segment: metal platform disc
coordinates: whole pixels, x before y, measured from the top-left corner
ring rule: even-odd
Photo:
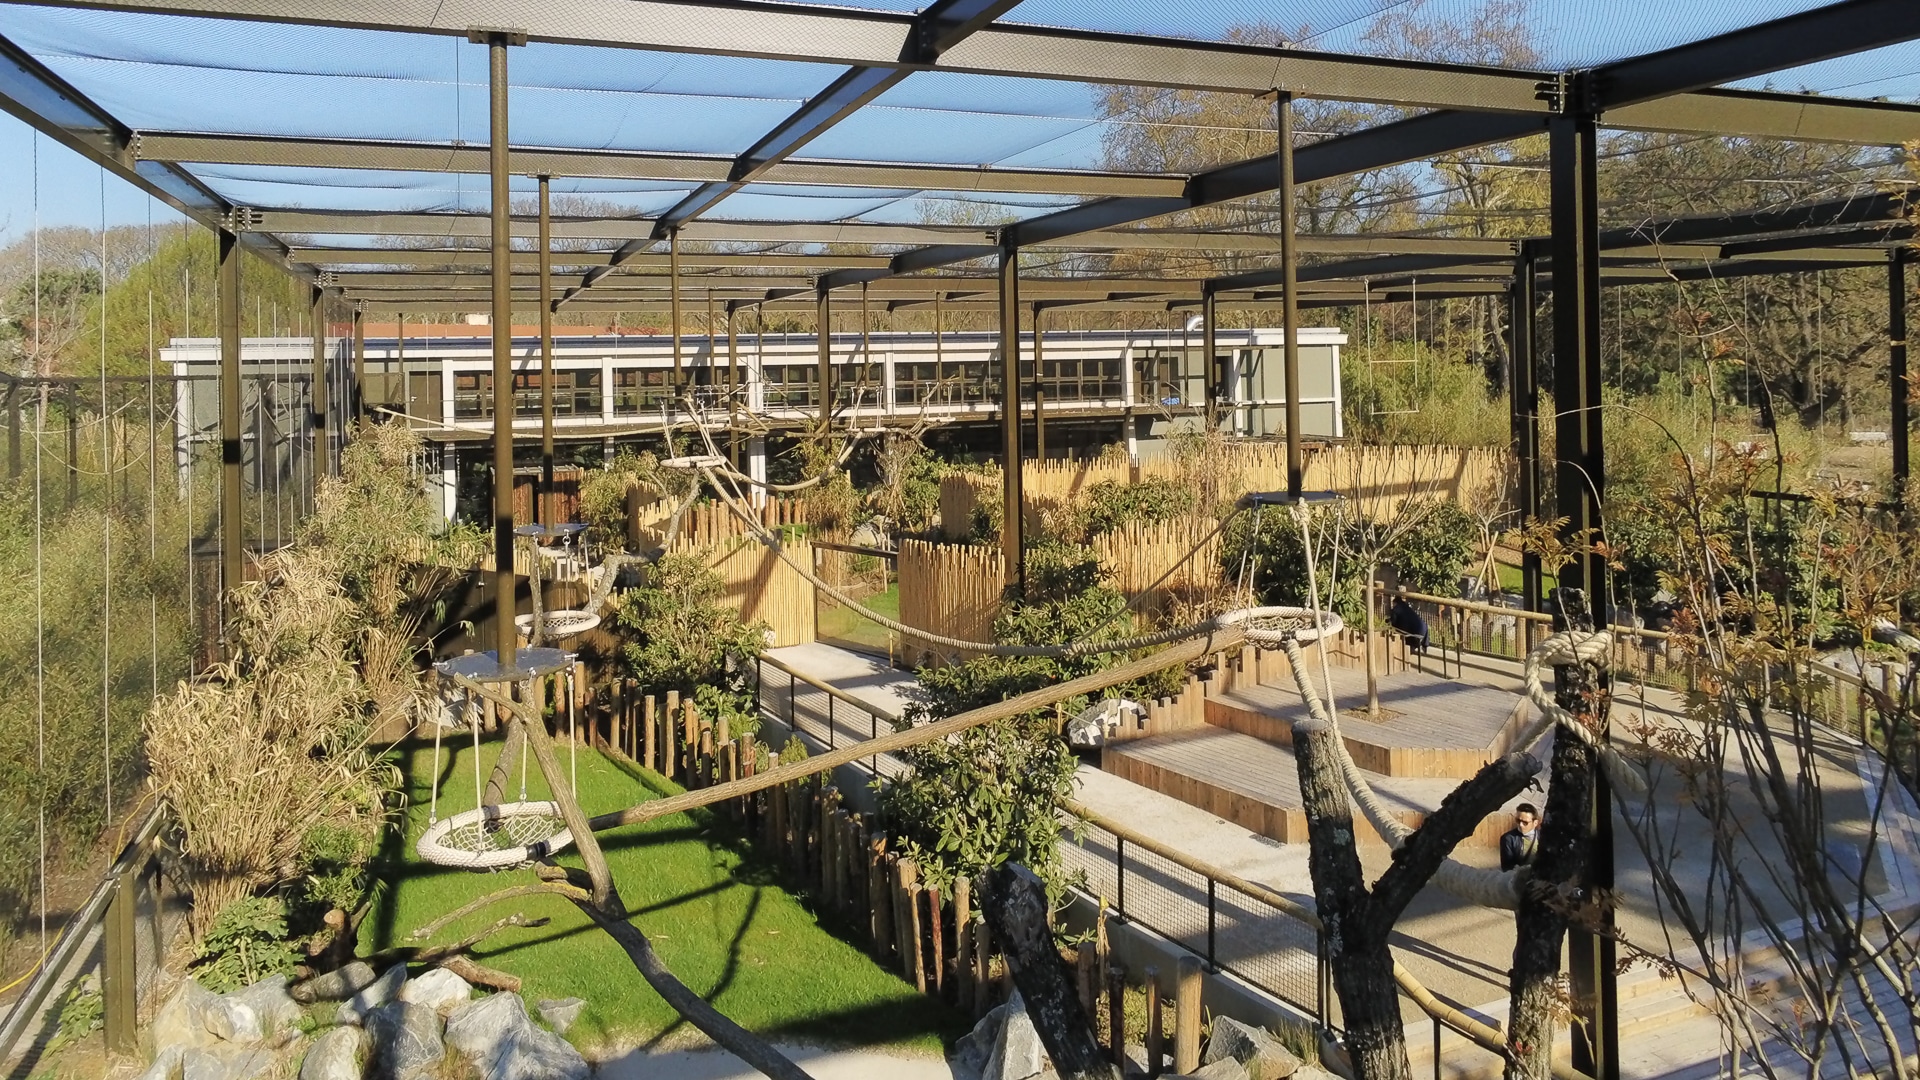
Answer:
[[[1241,497],[1242,504],[1248,507],[1290,505],[1296,502],[1307,504],[1340,501],[1346,497],[1339,493],[1330,491],[1302,492],[1297,500],[1284,490],[1270,492],[1249,492]]]
[[[512,664],[504,668],[498,664],[495,651],[478,652],[442,661],[434,666],[439,670],[484,683],[497,682],[518,682],[547,675],[571,666],[573,655],[558,648],[519,648]]]

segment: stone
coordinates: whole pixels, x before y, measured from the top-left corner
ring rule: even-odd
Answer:
[[[369,964],[355,960],[336,970],[317,974],[293,984],[289,993],[297,1003],[309,1004],[320,1001],[344,1001],[376,982],[376,974]]]
[[[529,1019],[524,1001],[515,993],[498,993],[457,1007],[446,1023],[445,1042],[466,1057],[484,1080],[586,1080],[590,1069],[578,1051],[556,1034],[536,1028]]]
[[[156,1046],[185,1048],[209,1045],[215,1040],[207,1025],[207,1015],[212,1005],[220,998],[191,978],[185,978],[156,1015],[153,1026],[154,1042]]]
[[[443,1015],[472,998],[472,988],[470,984],[460,976],[444,968],[434,968],[404,983],[399,994],[399,1000],[421,1005]]]
[[[951,1060],[955,1075],[965,1077],[978,1077],[983,1073],[1007,1014],[1007,1005],[1003,1003],[990,1009],[976,1024],[970,1032],[957,1041]]]
[[[261,980],[241,990],[226,996],[230,1000],[246,1005],[257,1016],[263,1037],[275,1035],[298,1022],[304,1012],[288,991],[288,978],[284,975],[276,975]]]
[[[396,998],[407,979],[405,964],[395,964],[375,980],[342,1003],[336,1013],[336,1024],[362,1024],[366,1015],[376,1008]]]
[[[182,1080],[250,1080],[267,1075],[274,1067],[274,1055],[267,1050],[228,1045],[210,1048],[189,1048],[182,1057]]]
[[[230,995],[215,998],[207,1007],[203,1019],[208,1031],[223,1041],[250,1045],[260,1041],[263,1034],[261,1020],[252,1007]]]
[[[1301,1062],[1273,1036],[1263,1029],[1223,1016],[1215,1016],[1203,1057],[1203,1064],[1231,1058],[1244,1066],[1252,1080],[1283,1080],[1299,1069]]]
[[[562,999],[542,999],[537,1004],[538,1012],[551,1029],[558,1034],[565,1035],[570,1028],[578,1019],[587,1002],[574,996]]]
[[[1027,1080],[1040,1074],[1048,1064],[1040,1038],[1021,997],[1016,990],[1006,1004],[1007,1012],[996,1034],[991,1052],[981,1074],[983,1080]]]
[[[1293,1080],[1336,1080],[1335,1075],[1312,1064],[1302,1064],[1298,1070],[1293,1074]]]
[[[307,1051],[298,1074],[298,1080],[361,1080],[368,1038],[364,1029],[352,1026],[332,1028],[319,1037]]]
[[[162,1045],[149,1067],[136,1080],[179,1080],[182,1067],[182,1062],[187,1046],[176,1043],[169,1045]]]
[[[371,1046],[372,1080],[419,1080],[434,1073],[445,1056],[442,1022],[437,1012],[426,1005],[395,999],[367,1013],[365,1025]]]
[[[1250,1074],[1248,1068],[1233,1058],[1223,1058],[1204,1065],[1190,1075],[1196,1080],[1249,1080]]]

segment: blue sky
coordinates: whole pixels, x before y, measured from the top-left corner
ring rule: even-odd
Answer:
[[[34,154],[38,153],[38,215],[42,227],[77,226],[96,229],[101,226],[103,190],[106,221],[109,225],[146,224],[150,201],[146,194],[48,138],[35,136],[33,129],[8,114],[0,113],[0,159],[12,164],[0,172],[0,246],[5,246],[31,233],[35,218]],[[151,205],[154,223],[177,222],[181,215],[155,199]]]

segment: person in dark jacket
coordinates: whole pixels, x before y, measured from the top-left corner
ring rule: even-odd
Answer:
[[[1501,869],[1509,872],[1519,866],[1531,865],[1536,855],[1538,840],[1539,815],[1536,807],[1530,803],[1521,803],[1516,808],[1516,826],[1502,835],[1499,844]]]
[[[1423,617],[1404,598],[1395,597],[1390,606],[1388,621],[1391,628],[1405,637],[1411,651],[1417,654],[1425,653],[1428,645],[1428,629]]]

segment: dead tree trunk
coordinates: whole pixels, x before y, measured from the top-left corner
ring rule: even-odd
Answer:
[[[1103,1059],[1092,1021],[1075,990],[1074,981],[1052,938],[1045,886],[1029,869],[1017,864],[1008,864],[989,873],[984,910],[992,931],[999,937],[1013,978],[1037,1031],[1061,1080],[1112,1080],[1116,1073],[1111,1063]]]
[[[1569,911],[1583,901],[1588,852],[1592,837],[1592,804],[1599,757],[1597,750],[1575,734],[1556,729],[1549,786],[1535,861],[1522,886],[1516,913],[1516,942],[1511,971],[1507,1080],[1546,1080],[1550,1077],[1556,1012],[1561,1008],[1558,982]],[[1555,702],[1596,731],[1603,731],[1609,693],[1605,671],[1577,663],[1556,669]],[[1585,631],[1594,626],[1582,595],[1575,590],[1555,590],[1568,626]]]
[[[1329,959],[1346,1026],[1348,1048],[1358,1080],[1408,1080],[1410,1073],[1388,939],[1400,914],[1454,847],[1475,830],[1482,819],[1527,785],[1540,766],[1530,755],[1515,752],[1489,764],[1455,790],[1395,854],[1394,861],[1369,890],[1363,882],[1348,794],[1342,778],[1331,725],[1312,719],[1294,724],[1294,743],[1309,829],[1310,865],[1317,909],[1326,929]]]

